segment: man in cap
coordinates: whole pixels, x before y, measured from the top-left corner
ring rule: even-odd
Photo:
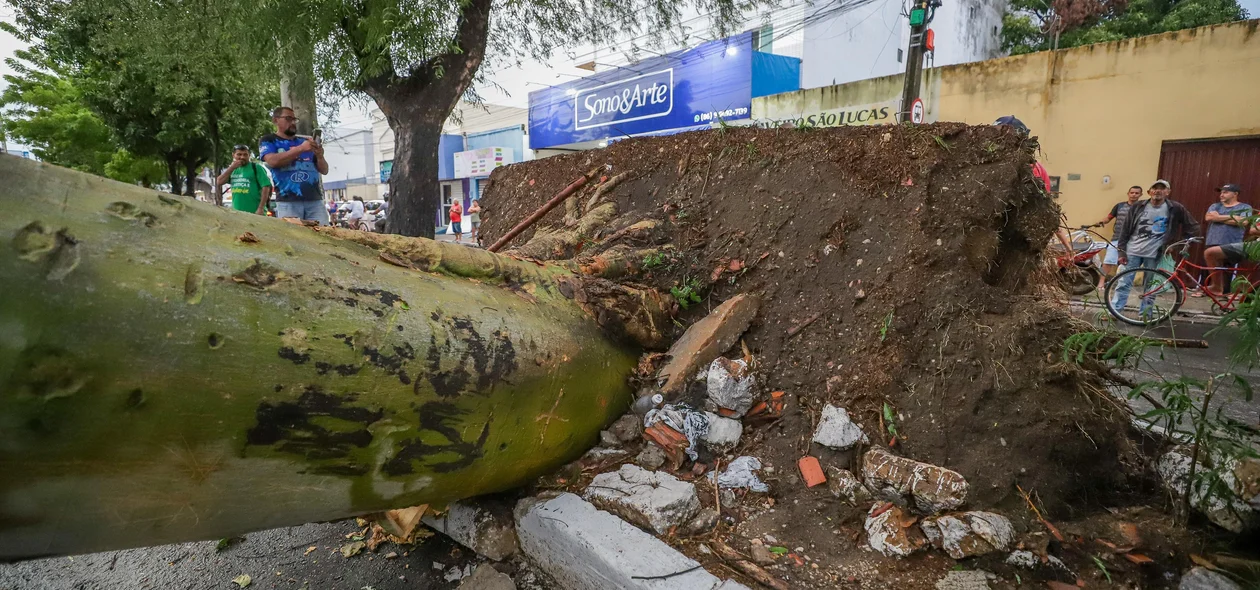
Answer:
[[[1204,218],[1209,224],[1206,234],[1204,244],[1207,249],[1218,247],[1215,252],[1219,255],[1216,259],[1210,258],[1205,249],[1205,259],[1209,266],[1220,267],[1229,257],[1221,251],[1224,246],[1239,246],[1239,250],[1246,234],[1245,221],[1254,214],[1252,208],[1249,204],[1239,202],[1240,188],[1237,184],[1225,184],[1217,189],[1219,193],[1219,202],[1211,204]],[[1216,294],[1223,293],[1228,283],[1227,276],[1233,274],[1226,271],[1214,271],[1209,273],[1206,288]],[[1235,265],[1239,262],[1231,262],[1230,265]]]
[[[1198,235],[1200,231],[1198,222],[1183,205],[1168,198],[1172,188],[1169,182],[1161,179],[1156,181],[1148,190],[1149,199],[1134,206],[1116,238],[1116,246],[1119,253],[1118,261],[1126,270],[1134,268],[1156,268],[1167,244]],[[1127,304],[1135,273],[1121,277],[1112,302],[1113,309],[1123,309]],[[1153,303],[1153,299],[1142,299],[1140,310],[1144,314]],[[1145,283],[1150,284],[1152,273],[1143,273]]]

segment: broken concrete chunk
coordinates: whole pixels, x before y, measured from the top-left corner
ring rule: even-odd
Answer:
[[[637,440],[642,436],[643,427],[642,416],[631,413],[622,416],[611,425],[608,429],[617,440],[623,443],[628,443]]]
[[[571,494],[566,493],[547,500],[526,498],[517,505],[516,516],[522,551],[545,572],[554,578],[558,587],[575,590],[734,590],[742,587],[729,585],[701,568],[699,564],[651,535]]]
[[[696,515],[679,529],[679,533],[685,535],[695,535],[712,531],[716,524],[720,516],[716,509],[707,507],[701,509]]]
[[[665,451],[655,444],[646,444],[640,453],[634,458],[634,463],[650,471],[656,471],[668,460]]]
[[[1182,577],[1179,586],[1179,590],[1242,590],[1242,587],[1222,574],[1200,567],[1195,567]]]
[[[1015,535],[1010,521],[1002,515],[986,512],[973,511],[956,514],[925,518],[921,524],[922,530],[929,542],[935,547],[943,550],[954,559],[961,559],[1006,550],[1013,544]]]
[[[965,501],[968,489],[967,481],[958,473],[944,468],[897,456],[877,447],[866,453],[863,459],[863,475],[866,486],[876,496],[900,504],[909,501],[921,513],[932,514],[960,507]]]
[[[873,516],[867,516],[865,527],[870,547],[883,555],[890,557],[906,557],[926,545],[926,540],[918,527],[914,525],[917,518],[897,506],[886,507],[878,503],[872,510]]]
[[[756,564],[764,566],[771,565],[775,562],[774,556],[764,544],[758,539],[753,539],[750,545],[749,554],[752,559]]]
[[[869,440],[860,427],[850,419],[849,415],[845,409],[828,404],[823,409],[821,418],[813,437],[813,442],[837,450],[847,450],[859,444],[868,444]]]
[[[447,511],[439,516],[426,515],[422,520],[425,524],[478,554],[496,561],[500,561],[516,553],[518,549],[518,543],[510,505],[501,504],[488,500],[472,499],[449,504]]]
[[[705,447],[716,453],[723,453],[732,449],[737,445],[742,435],[743,430],[742,423],[738,420],[722,417],[710,412],[705,412],[709,422],[709,430],[702,438]]]
[[[854,476],[850,471],[829,465],[826,469],[828,480],[828,488],[834,496],[854,505],[870,503],[872,496],[863,483]]]
[[[670,359],[658,374],[658,382],[662,383],[661,392],[667,395],[681,391],[689,378],[735,344],[740,336],[749,326],[756,315],[759,305],[759,298],[741,293],[722,303],[707,316],[687,329],[683,336],[672,345],[668,352]]]
[[[707,397],[706,407],[724,416],[736,418],[744,416],[753,404],[755,379],[744,360],[734,360],[719,356],[709,366],[706,379]]]
[[[950,571],[934,585],[937,590],[989,590],[989,578],[994,574],[981,570],[968,570],[964,571]]]
[[[607,448],[615,448],[621,446],[621,441],[611,432],[607,430],[603,430],[599,432],[600,440],[600,446]]]
[[[626,464],[617,471],[597,475],[585,491],[584,498],[596,506],[619,516],[632,523],[664,535],[673,528],[684,524],[697,514],[701,506],[694,484],[682,481],[668,473],[647,471],[636,465]]]
[[[1260,461],[1251,460],[1239,461],[1221,458],[1216,461],[1226,467],[1220,470],[1221,481],[1227,489],[1208,494],[1210,486],[1198,486],[1191,497],[1192,504],[1213,523],[1234,533],[1254,530],[1260,526]],[[1186,447],[1177,447],[1161,457],[1156,465],[1156,469],[1164,483],[1178,497],[1184,496],[1192,456]],[[1205,468],[1200,464],[1199,469]]]
[[[515,584],[509,576],[496,570],[488,563],[484,563],[473,571],[471,575],[462,581],[457,590],[516,590]]]

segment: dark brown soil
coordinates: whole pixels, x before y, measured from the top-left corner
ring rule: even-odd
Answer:
[[[613,244],[600,240],[632,223],[653,218],[661,225],[631,246],[666,246],[668,254],[635,282],[667,291],[692,284],[704,299],[678,312],[679,331],[737,292],[760,295],[762,310],[745,337],[763,391],[786,390],[790,402],[782,420],[746,430],[738,454],[753,454],[775,469],[768,477],[776,509],[761,510],[767,526],[786,527],[783,543],[837,556],[858,550],[852,534],[861,529],[861,516],[840,508],[824,488],[805,489],[794,466],[800,457],[812,453],[826,465],[857,468],[856,459],[809,443],[823,404],[846,407],[878,446],[893,439],[880,416],[886,403],[895,413],[898,453],[956,470],[971,482],[970,507],[1002,511],[1018,521],[1027,511],[1015,485],[1038,496],[1052,519],[1075,519],[1121,501],[1137,468],[1126,414],[1093,376],[1062,362],[1062,340],[1074,330],[1067,312],[1030,282],[1059,218],[1058,206],[1036,189],[1029,170],[1036,144],[999,128],[939,124],[916,127],[854,127],[814,130],[737,128],[622,141],[602,150],[555,157],[496,170],[484,203],[482,234],[487,245],[584,172],[598,166],[606,178],[628,171],[632,177],[610,192],[619,209],[615,220],[583,244],[583,255],[599,253]],[[541,220],[541,226],[563,227],[564,206]],[[532,229],[512,242],[524,245]],[[578,196],[583,204],[595,189]]]

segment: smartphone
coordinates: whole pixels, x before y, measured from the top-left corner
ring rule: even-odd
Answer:
[[[322,129],[317,128],[313,130],[313,140],[316,145],[322,145]]]

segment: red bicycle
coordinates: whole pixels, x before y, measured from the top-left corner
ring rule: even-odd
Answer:
[[[1180,260],[1171,272],[1160,268],[1129,268],[1119,273],[1107,282],[1104,293],[1106,306],[1111,315],[1119,321],[1136,326],[1154,326],[1171,318],[1184,303],[1188,289],[1201,289],[1214,306],[1225,312],[1234,311],[1238,303],[1254,293],[1254,281],[1243,281],[1240,286],[1228,295],[1215,293],[1203,288],[1203,284],[1195,277],[1203,275],[1202,271],[1238,273],[1244,270],[1237,266],[1209,267],[1191,263],[1185,255],[1191,243],[1201,242],[1203,238],[1192,238],[1169,244],[1164,253]],[[1127,304],[1134,293],[1139,299],[1137,310]]]

